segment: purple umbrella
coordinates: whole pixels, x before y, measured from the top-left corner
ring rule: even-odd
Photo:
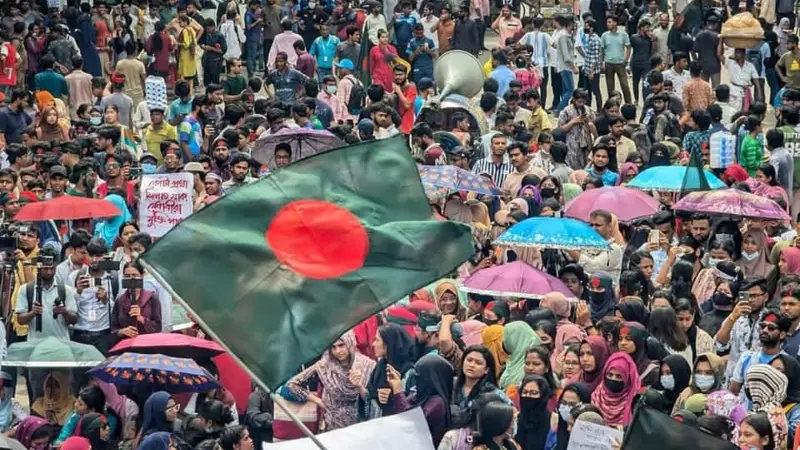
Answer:
[[[463,292],[494,296],[538,299],[551,292],[560,292],[569,298],[574,298],[574,295],[561,280],[544,272],[540,271],[521,261],[513,262],[480,270],[464,280],[460,288]]]
[[[327,130],[315,130],[307,128],[284,128],[273,134],[267,135],[263,134],[255,141],[250,155],[257,161],[268,166],[270,170],[275,169],[275,147],[281,143],[288,143],[291,148],[291,163],[307,157],[336,148],[344,146],[344,142]]]
[[[642,191],[620,186],[614,187],[604,187],[585,191],[567,203],[564,210],[564,216],[577,219],[588,223],[592,212],[599,209],[605,210],[616,215],[621,222],[627,223],[639,218],[650,216],[656,213],[660,207],[659,202]]]
[[[738,216],[764,220],[777,220],[790,221],[792,217],[774,201],[768,198],[735,189],[726,189],[713,191],[692,192],[673,205],[673,209],[677,210],[710,214]]]

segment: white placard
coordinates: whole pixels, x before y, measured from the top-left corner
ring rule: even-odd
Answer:
[[[194,183],[192,173],[172,173],[170,174],[164,174],[142,175],[140,185],[139,223],[141,231],[149,234],[154,237],[161,237],[174,226],[193,213],[193,198],[192,191]]]
[[[328,450],[434,450],[432,438],[421,407],[403,413],[359,423],[348,427],[320,434],[318,438]],[[309,438],[295,440],[276,443],[266,443],[262,444],[262,450],[320,450]]]
[[[623,433],[617,429],[592,423],[587,421],[577,420],[573,426],[568,444],[567,450],[613,450],[613,444],[615,440],[619,443],[622,443],[623,437]]]

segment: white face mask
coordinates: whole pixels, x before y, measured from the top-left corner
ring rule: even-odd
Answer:
[[[316,3],[312,2],[309,2],[308,5],[309,9],[315,9],[316,7]]]
[[[326,91],[331,94],[335,94],[337,91],[337,86],[333,85],[333,86],[328,85],[327,87],[326,85]]]
[[[748,261],[752,261],[756,260],[759,256],[761,252],[757,252],[749,253],[743,251],[742,253],[742,257],[746,260]]]
[[[558,411],[561,418],[563,421],[568,422],[570,417],[570,413],[572,408],[568,405],[564,404],[560,404],[558,407]]]
[[[675,381],[673,375],[669,374],[671,375],[663,375],[660,377],[660,381],[663,388],[667,390],[673,390],[675,387]]]
[[[712,375],[706,375],[694,374],[695,383],[696,387],[702,392],[706,392],[712,388],[715,382],[715,377]]]
[[[707,260],[707,268],[714,268],[716,267],[718,263],[725,261],[725,259],[721,259],[713,258],[709,257]]]

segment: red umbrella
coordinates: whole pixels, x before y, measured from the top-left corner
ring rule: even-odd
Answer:
[[[21,221],[69,220],[113,217],[123,213],[109,201],[100,199],[93,199],[75,196],[64,195],[55,199],[40,202],[30,203],[21,208],[14,219]]]
[[[213,357],[226,352],[223,348],[215,342],[181,334],[173,333],[154,333],[140,335],[133,338],[125,339],[118,343],[110,350],[110,354],[119,354],[127,352],[132,352],[148,354],[159,354],[179,358],[204,359]]]
[[[640,218],[650,216],[658,212],[660,205],[657,200],[643,192],[638,190],[620,186],[604,187],[585,191],[567,203],[564,209],[564,216],[574,218],[588,223],[591,213],[595,210],[602,209],[616,215],[620,222],[627,223]]]

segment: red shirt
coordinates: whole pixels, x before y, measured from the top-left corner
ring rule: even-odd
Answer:
[[[2,65],[0,65],[0,85],[9,86],[15,86],[17,82],[16,64],[17,60],[17,51],[15,46],[11,42],[6,42],[0,48],[0,57],[2,60]]]
[[[402,104],[398,101],[397,110],[401,117],[400,131],[405,134],[409,134],[414,124],[414,110],[413,106],[417,93],[415,85],[409,82],[403,90],[403,94],[410,105],[408,109],[404,108]]]

